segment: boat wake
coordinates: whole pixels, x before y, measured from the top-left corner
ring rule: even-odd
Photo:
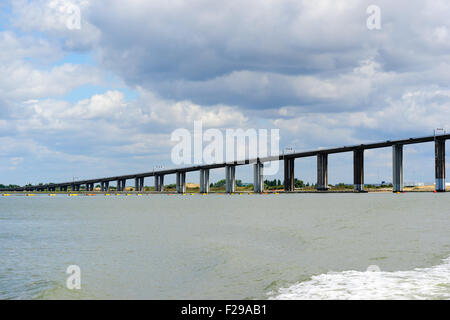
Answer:
[[[269,293],[270,299],[288,300],[293,299],[323,300],[328,299],[359,299],[363,300],[370,299],[384,299],[388,300],[403,299],[450,299],[450,257],[444,260],[442,264],[428,268],[418,268],[408,271],[385,272],[381,271],[367,271],[363,272],[355,271],[331,272],[324,274],[313,276],[310,280],[296,284],[288,288],[282,288],[275,292]]]

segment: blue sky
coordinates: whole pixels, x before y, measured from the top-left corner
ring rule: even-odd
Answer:
[[[202,120],[205,128],[255,128],[280,129],[280,148],[292,147],[297,151],[433,134],[436,127],[448,128],[450,117],[450,26],[448,1],[383,1],[281,0],[217,1],[197,0],[187,1],[131,0],[126,3],[118,0],[18,0],[2,2],[0,18],[0,161],[0,184],[18,184],[60,181],[150,171],[156,166],[172,167],[170,134],[178,128],[193,129],[194,121]],[[405,147],[405,181],[434,181],[433,144]],[[391,181],[391,149],[380,149],[366,153],[366,182]],[[330,156],[329,183],[352,182],[352,154]],[[316,182],[316,158],[296,160],[296,177],[309,182]],[[368,30],[366,7],[377,4],[381,11],[381,30]],[[80,29],[68,28],[68,19],[73,19],[73,6],[80,9]],[[237,171],[239,180],[252,181],[252,168],[244,166]],[[212,171],[212,181],[222,179],[224,171]],[[198,182],[197,174],[188,174],[188,182]],[[283,177],[281,171],[268,179]]]

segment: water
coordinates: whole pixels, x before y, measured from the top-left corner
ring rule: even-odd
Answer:
[[[177,195],[69,197],[65,195],[26,197],[0,197],[0,299],[100,299],[105,298],[150,299],[357,299],[373,298],[386,299],[450,299],[450,293],[450,222],[450,194],[412,193],[408,194],[335,194],[225,195]],[[74,264],[81,267],[81,290],[67,290],[65,268]],[[376,265],[382,272],[367,272],[367,267]]]

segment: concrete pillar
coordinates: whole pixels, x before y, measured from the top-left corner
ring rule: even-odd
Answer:
[[[160,190],[159,191],[163,192],[164,190],[164,175],[160,175],[159,178],[159,186]]]
[[[260,162],[256,162],[258,163],[254,164],[254,192],[259,193],[263,192],[264,190],[264,176],[263,172],[264,164]]]
[[[200,193],[209,193],[210,189],[209,174],[209,169],[200,169]]]
[[[109,186],[109,181],[105,181],[104,184],[106,193],[107,191],[108,193],[110,189]]]
[[[160,191],[159,188],[159,177],[158,175],[154,175],[154,188],[156,192]]]
[[[184,172],[177,172],[176,175],[176,187],[177,193],[186,193],[186,173]]]
[[[233,165],[228,165],[225,167],[226,173],[226,192],[229,193],[234,193],[236,189],[235,169],[235,166]]]
[[[435,143],[435,179],[436,185],[435,187],[437,192],[445,192],[446,183],[445,182],[446,175],[445,156],[445,140],[436,140]]]
[[[144,190],[144,177],[141,177],[139,180],[139,192],[145,191]]]
[[[164,175],[155,175],[155,191],[160,192],[164,191]]]
[[[354,190],[360,192],[364,191],[364,149],[356,149],[358,150],[354,150],[354,158],[353,156],[354,164]]]
[[[121,191],[126,191],[126,180],[121,180]]]
[[[317,190],[328,190],[328,154],[323,153],[325,154],[318,154],[317,157]]]
[[[295,169],[294,167],[295,159],[293,158],[284,159],[284,188],[286,192],[293,191],[295,187],[294,182]]]
[[[140,182],[141,178],[137,177],[135,179],[135,184],[134,191],[137,192],[141,191],[140,188]]]
[[[182,172],[180,178],[180,188],[182,193],[186,193],[186,172]]]
[[[117,180],[117,187],[116,188],[118,192],[122,191],[121,188],[121,180]]]
[[[210,171],[209,169],[205,169],[204,172],[204,193],[209,193],[210,191]]]
[[[395,145],[393,145],[393,192],[402,192],[403,190],[403,145],[399,144]]]

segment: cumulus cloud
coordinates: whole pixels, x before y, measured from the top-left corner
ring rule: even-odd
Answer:
[[[101,33],[97,43],[100,61],[107,68],[116,72],[131,85],[139,85],[166,98],[183,100],[188,99],[200,104],[230,104],[253,108],[282,107],[286,105],[306,106],[310,110],[334,102],[335,112],[344,111],[350,107],[366,108],[372,106],[372,88],[386,89],[381,84],[386,80],[399,92],[410,79],[416,86],[428,83],[420,76],[431,69],[434,74],[443,74],[435,63],[438,56],[440,64],[449,64],[447,34],[450,24],[445,14],[450,5],[444,1],[429,3],[419,1],[379,2],[383,21],[382,30],[373,32],[366,29],[366,9],[371,1],[269,1],[243,1],[212,2],[201,0],[187,2],[145,1],[132,0],[125,8],[120,0],[108,1],[108,10],[104,10],[104,1],[90,1],[88,19]],[[372,66],[378,67],[374,76],[368,69]],[[391,94],[389,89],[384,96]],[[383,77],[390,75],[393,79]]]

